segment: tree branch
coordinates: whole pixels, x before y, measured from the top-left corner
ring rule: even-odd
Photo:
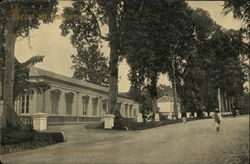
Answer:
[[[110,40],[107,38],[109,37],[106,37],[101,34],[101,30],[99,25],[98,20],[95,14],[93,14],[95,13],[91,11],[90,6],[88,3],[88,7],[86,9],[92,16],[93,17],[95,22],[96,22],[98,33],[97,31],[97,36],[98,36],[102,39],[106,41]]]

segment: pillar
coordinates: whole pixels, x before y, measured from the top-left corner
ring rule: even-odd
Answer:
[[[79,114],[80,108],[79,110],[80,106],[80,101],[81,103],[80,99],[79,92],[76,92],[76,101],[75,99],[76,103],[76,112],[75,110],[76,121],[79,122]]]
[[[46,131],[47,129],[47,113],[36,113],[32,115],[33,125],[33,129],[39,131]]]
[[[89,102],[88,107],[87,116],[92,116],[93,114],[93,104],[92,100],[93,96],[89,96]]]

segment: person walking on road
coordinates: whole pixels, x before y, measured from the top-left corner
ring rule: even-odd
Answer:
[[[182,115],[182,120],[185,125],[186,122],[186,112],[183,112]]]
[[[218,109],[215,110],[214,119],[216,127],[216,132],[219,132],[220,131],[221,117],[220,113]]]

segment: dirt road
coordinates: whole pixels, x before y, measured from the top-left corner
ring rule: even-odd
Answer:
[[[224,118],[222,121],[222,130],[218,133],[215,132],[214,124],[212,119],[193,121],[184,124],[180,123],[141,131],[118,131],[96,130],[86,130],[83,125],[78,125],[56,126],[50,127],[50,130],[63,130],[67,136],[67,142],[31,151],[7,154],[1,156],[1,161],[5,164],[60,164],[97,163],[108,164],[112,163],[131,164],[135,163],[137,164],[148,163],[155,164],[159,163],[174,164],[224,164],[236,163],[234,164],[248,163],[249,157],[249,116],[242,116],[235,118]]]

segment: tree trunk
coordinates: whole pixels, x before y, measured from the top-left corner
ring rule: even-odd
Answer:
[[[146,118],[145,107],[145,94],[143,94],[142,99],[142,114],[143,120],[144,126],[146,122]]]
[[[178,113],[177,108],[177,99],[176,84],[175,74],[175,70],[174,65],[172,60],[173,75],[173,77],[171,81],[172,83],[173,97],[173,111],[174,115],[177,115],[177,111]]]
[[[172,59],[172,64],[171,62],[172,66],[172,72],[173,74],[171,82],[172,82],[173,98],[173,104],[174,102],[173,107],[173,111],[174,115],[178,116],[176,115],[178,115],[177,102],[177,98],[176,83],[175,71],[175,67],[174,63],[175,64],[174,53],[171,48],[170,51]]]
[[[176,81],[174,77],[172,80],[173,97],[173,105],[174,113],[176,116],[178,111],[177,106],[177,100],[176,85]]]
[[[15,128],[20,128],[21,126],[21,122],[19,118],[14,110],[13,88],[14,82],[15,60],[14,51],[16,38],[15,29],[15,22],[11,18],[8,22],[6,29],[6,41],[5,50],[6,62],[6,66],[4,82],[4,95],[3,112],[1,120],[2,122],[2,127]]]
[[[152,76],[151,77],[150,92],[151,101],[152,105],[153,113],[153,119],[155,118],[155,114],[158,112],[157,97],[157,79],[158,77],[157,72],[154,72]]]
[[[230,112],[232,112],[231,99],[231,97],[227,96],[228,110]]]
[[[224,91],[223,93],[222,91],[221,95],[221,99],[222,111],[225,112],[226,112],[225,101]]]
[[[153,113],[155,117],[155,113],[156,114],[158,110],[157,101],[157,97],[154,96],[152,99],[152,103]]]
[[[228,94],[224,93],[224,99],[226,112],[229,112],[228,102],[227,95]]]
[[[116,109],[117,111],[118,109],[116,103],[117,103],[118,93],[118,69],[119,45],[119,39],[117,27],[116,16],[117,14],[116,5],[112,4],[114,5],[112,7],[113,11],[109,11],[108,21],[110,40],[109,44],[110,46],[110,52],[109,71],[110,75],[109,80],[109,99],[108,112],[114,114]]]
[[[222,99],[223,111],[226,112],[227,112],[226,104],[225,99],[226,99],[225,96],[225,92],[223,92],[222,95]]]

